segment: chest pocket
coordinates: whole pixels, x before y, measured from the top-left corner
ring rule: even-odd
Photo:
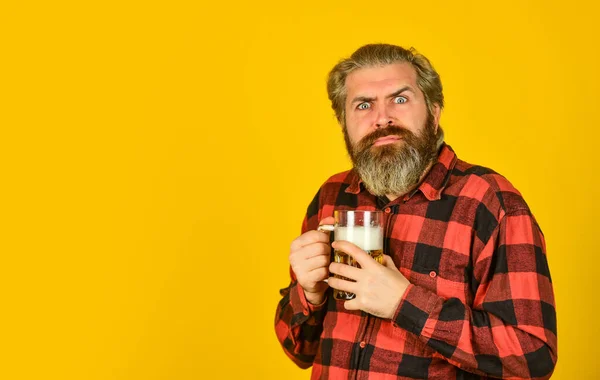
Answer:
[[[455,297],[465,302],[469,300],[467,275],[470,260],[468,256],[448,250],[419,243],[396,241],[390,243],[390,251],[394,253],[395,262],[400,263],[399,270],[412,284],[423,287],[447,299]]]

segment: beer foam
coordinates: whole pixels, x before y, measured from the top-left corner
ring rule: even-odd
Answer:
[[[358,246],[365,251],[372,250],[379,250],[383,249],[383,231],[381,227],[371,227],[369,226],[365,227],[362,226],[358,227],[336,227],[334,233],[334,241],[343,240],[351,242]]]

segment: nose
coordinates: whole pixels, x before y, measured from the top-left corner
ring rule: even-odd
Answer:
[[[376,126],[377,128],[381,128],[389,126],[393,124],[393,121],[390,119],[392,118],[382,118],[377,120]]]
[[[375,126],[377,129],[389,126],[393,124],[393,119],[384,105],[381,105],[378,110],[378,113],[375,122]]]

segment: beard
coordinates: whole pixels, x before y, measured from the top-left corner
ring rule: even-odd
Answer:
[[[408,129],[399,126],[393,125],[378,129],[363,138],[355,144],[351,143],[347,130],[343,129],[347,149],[353,164],[368,191],[377,196],[390,195],[401,196],[415,188],[427,168],[437,157],[439,145],[433,118],[430,114],[420,135],[416,135]],[[372,146],[377,139],[395,134],[400,137],[401,141],[379,146]]]

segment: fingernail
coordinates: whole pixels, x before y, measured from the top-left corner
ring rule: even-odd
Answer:
[[[323,282],[328,283],[328,279],[324,279]]]

